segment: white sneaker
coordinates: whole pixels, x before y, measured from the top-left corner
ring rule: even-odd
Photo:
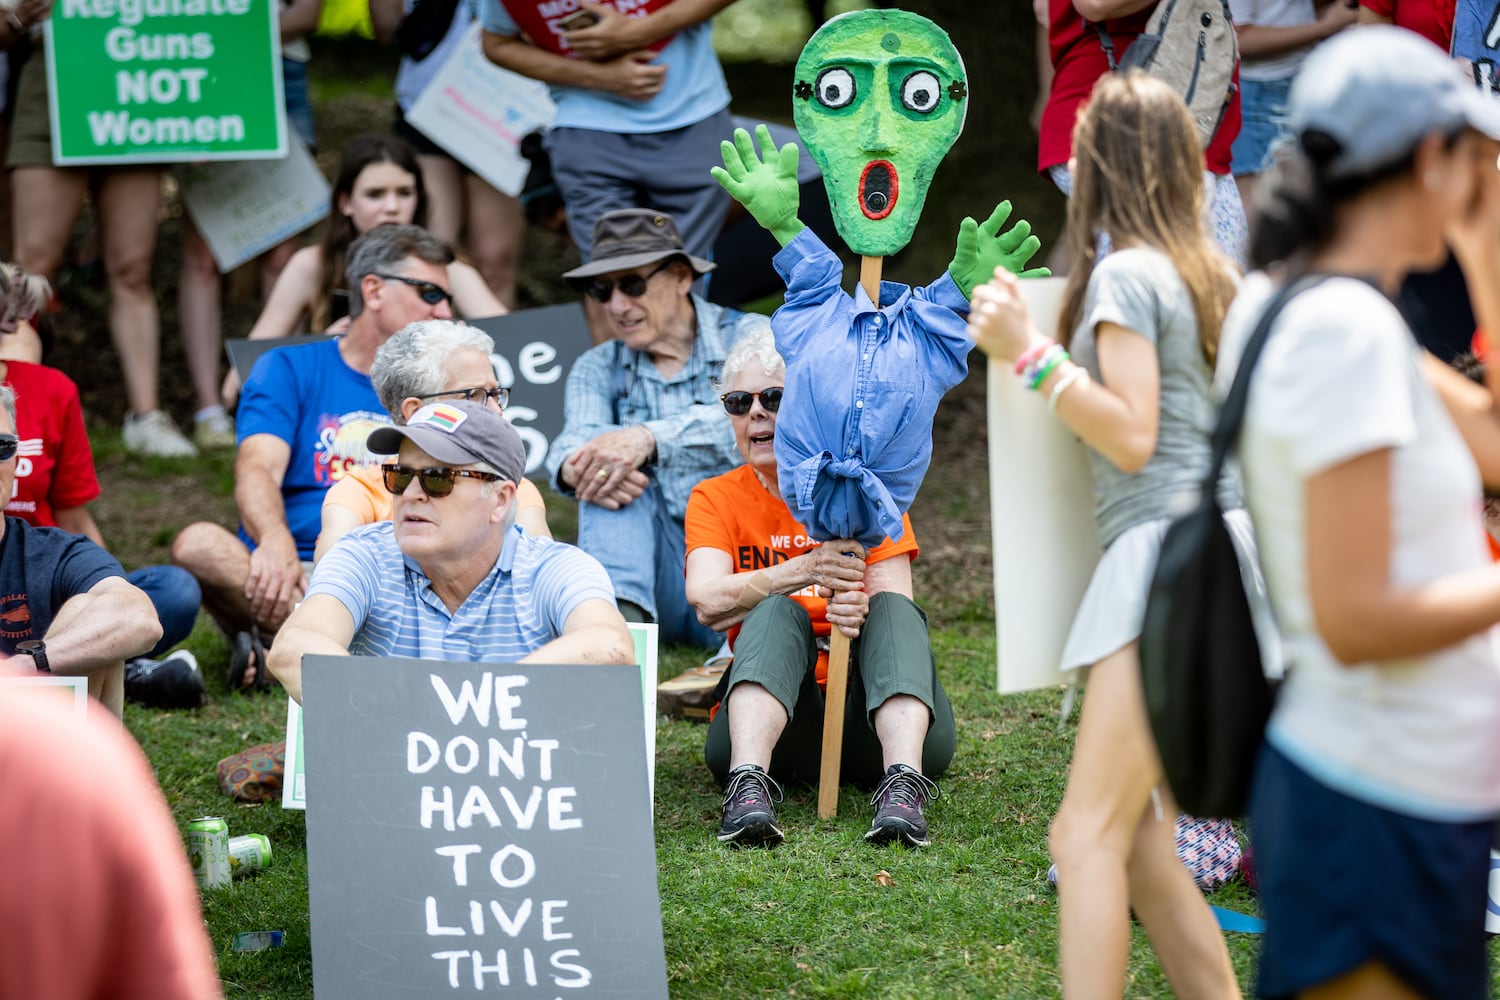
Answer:
[[[205,450],[221,450],[235,447],[236,437],[233,419],[221,410],[195,421],[193,439],[198,447]]]
[[[154,410],[143,414],[128,414],[124,422],[123,439],[126,450],[138,454],[169,457],[189,457],[198,455],[198,449],[183,435],[170,418],[162,410]]]

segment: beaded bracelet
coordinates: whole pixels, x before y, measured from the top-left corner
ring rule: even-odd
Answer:
[[[1071,360],[1068,352],[1059,345],[1055,345],[1053,349],[1048,351],[1037,364],[1036,370],[1030,376],[1027,382],[1027,389],[1034,391],[1038,390],[1047,377],[1063,362]]]
[[[1047,338],[1026,351],[1017,359],[1014,369],[1014,373],[1020,376],[1055,343],[1051,338]]]
[[[1060,398],[1066,390],[1080,380],[1088,378],[1088,371],[1079,365],[1072,371],[1061,377],[1050,393],[1047,404],[1049,412],[1055,412]]]

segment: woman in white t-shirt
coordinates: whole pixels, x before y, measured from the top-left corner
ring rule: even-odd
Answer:
[[[1309,56],[1288,97],[1288,116],[1297,150],[1271,174],[1251,255],[1280,278],[1302,272],[1332,275],[1292,300],[1275,321],[1252,380],[1240,451],[1247,499],[1284,648],[1287,673],[1257,768],[1251,804],[1251,831],[1266,921],[1258,988],[1262,996],[1483,998],[1489,996],[1484,922],[1493,820],[1500,811],[1500,661],[1494,624],[1500,620],[1500,568],[1491,565],[1483,539],[1480,479],[1500,483],[1500,423],[1493,396],[1422,352],[1390,299],[1409,270],[1434,266],[1452,245],[1491,329],[1500,328],[1500,104],[1477,92],[1439,50],[1400,28],[1366,27],[1344,32]],[[1229,379],[1273,286],[1259,273],[1248,278],[1225,324],[1220,379]]]
[[[1210,239],[1203,217],[1203,154],[1192,118],[1178,95],[1162,83],[1135,71],[1101,77],[1075,129],[1067,228],[1074,254],[1056,342],[1037,332],[1011,275],[1000,275],[974,292],[970,331],[985,352],[1008,362],[1086,444],[1094,482],[1096,517],[1105,551],[1071,627],[1061,667],[1091,669],[1065,796],[1051,828],[1049,847],[1058,869],[1061,972],[1065,997],[1119,996],[1124,988],[1132,910],[1143,924],[1176,995],[1221,998],[1240,995],[1225,946],[1210,910],[1174,850],[1175,807],[1165,786],[1144,708],[1136,649],[1148,589],[1171,508],[1184,495],[1195,495],[1210,467],[1212,361],[1220,323],[1235,290],[1235,270]],[[1238,510],[1231,525],[1248,543],[1248,519]],[[1115,250],[1099,260],[1099,236],[1107,234]],[[1228,506],[1238,506],[1237,485],[1230,484]]]

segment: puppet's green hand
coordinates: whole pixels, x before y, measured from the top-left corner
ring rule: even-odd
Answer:
[[[761,149],[758,155],[748,131],[736,128],[733,142],[725,141],[720,144],[724,167],[711,167],[711,174],[783,247],[805,227],[798,218],[799,190],[797,179],[798,147],[790,142],[777,151],[767,125],[760,124],[755,132]]]
[[[966,217],[961,224],[954,258],[949,267],[949,272],[965,297],[971,299],[974,287],[990,279],[997,267],[1003,267],[1021,278],[1046,277],[1052,273],[1045,267],[1026,269],[1026,265],[1040,248],[1040,240],[1031,233],[1030,223],[1020,220],[1005,233],[999,232],[1011,214],[1011,204],[1008,200],[1000,203],[985,223],[979,224],[971,217]]]

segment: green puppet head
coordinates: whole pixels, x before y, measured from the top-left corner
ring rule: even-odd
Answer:
[[[825,23],[806,44],[796,66],[793,112],[800,139],[822,171],[838,231],[852,251],[867,256],[888,256],[903,248],[911,238],[935,170],[962,130],[967,104],[966,77],[962,59],[946,33],[929,19],[901,10],[866,10],[839,15]]]

